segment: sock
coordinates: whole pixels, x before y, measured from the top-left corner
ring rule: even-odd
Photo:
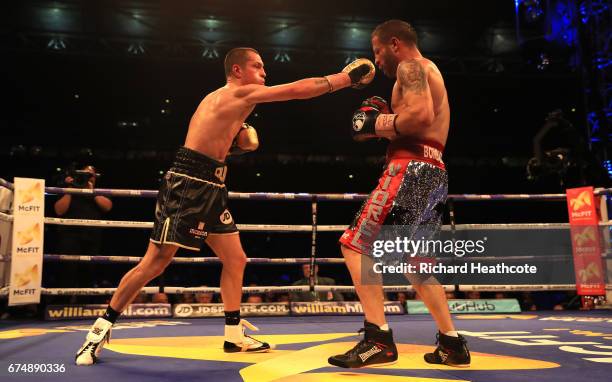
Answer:
[[[458,337],[458,332],[456,331],[451,331],[443,333],[444,335],[452,337]]]
[[[366,327],[369,326],[378,328],[380,330],[385,331],[389,331],[389,326],[386,322],[384,325],[380,326],[377,325],[367,321],[366,319],[364,322],[364,324]]]
[[[240,322],[240,310],[235,310],[237,311],[225,311],[225,324],[228,325],[238,325]]]
[[[114,324],[117,319],[121,313],[116,311],[109,305],[106,311],[102,317],[103,318],[108,321]]]

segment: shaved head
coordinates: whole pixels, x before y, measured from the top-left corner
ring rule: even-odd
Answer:
[[[226,78],[229,77],[232,71],[232,67],[236,64],[243,67],[248,59],[249,52],[252,52],[258,55],[260,54],[254,49],[247,47],[232,48],[226,55],[224,61],[224,67]]]

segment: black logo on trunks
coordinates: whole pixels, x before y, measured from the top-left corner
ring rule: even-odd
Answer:
[[[219,182],[224,182],[226,175],[227,171],[227,167],[225,166],[221,167],[216,168],[214,173],[216,177],[221,181]]]
[[[199,222],[197,229],[191,228],[189,231],[189,233],[194,235],[198,237],[203,237],[207,236],[207,232],[205,230],[204,232],[205,223],[203,222]]]
[[[220,216],[220,221],[224,224],[231,224],[233,221],[232,217],[229,211],[226,209]]]
[[[358,132],[359,130],[360,132],[363,127],[363,125],[366,117],[365,113],[361,111],[362,112],[359,112],[354,115],[352,120],[353,130]]]

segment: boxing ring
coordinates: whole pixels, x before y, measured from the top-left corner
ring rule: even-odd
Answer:
[[[612,370],[612,314],[610,310],[511,313],[507,314],[452,314],[456,325],[469,341],[472,357],[471,368],[462,369],[424,363],[422,355],[434,348],[435,324],[429,315],[412,315],[400,314],[388,316],[400,354],[399,363],[386,367],[346,370],[327,365],[328,356],[346,351],[359,338],[356,332],[362,325],[363,315],[341,316],[292,315],[248,318],[261,329],[256,338],[278,345],[273,352],[258,354],[226,354],[221,350],[223,318],[182,318],[175,306],[174,315],[155,319],[120,318],[98,364],[92,367],[74,366],[74,355],[94,319],[42,321],[0,320],[0,375],[3,380],[17,380],[26,376],[52,381],[102,380],[183,381],[455,381],[518,381],[607,380]],[[278,264],[343,264],[343,258],[319,258],[318,235],[323,232],[343,232],[346,225],[317,225],[318,210],[321,203],[363,201],[368,195],[358,194],[250,193],[229,192],[230,199],[261,201],[292,201],[310,204],[311,222],[302,225],[256,224],[237,224],[241,232],[300,232],[311,236],[310,256],[301,258],[249,258],[247,266],[270,266]],[[474,195],[449,195],[450,224],[442,229],[451,232],[473,229],[523,229],[568,228],[567,223],[510,224],[456,224],[454,204],[460,202],[509,200],[564,201],[566,194]],[[576,284],[443,285],[447,291],[576,291]],[[244,293],[331,292],[354,292],[354,287],[345,285],[317,285],[312,265],[309,285],[244,287]],[[45,216],[44,225],[139,229],[151,229],[151,222],[51,218]],[[155,198],[158,191],[102,189],[89,190],[46,187],[45,194],[90,194],[116,197]],[[43,254],[44,261],[91,263],[137,263],[142,257],[121,256]],[[162,284],[143,288],[145,294],[219,293],[221,289],[213,287],[187,287]],[[111,295],[116,288],[41,288],[41,295]],[[210,264],[220,262],[216,257],[174,257],[174,264]],[[413,290],[410,285],[384,286],[388,292]],[[0,212],[0,221],[11,223],[13,216]],[[612,189],[600,189],[595,194],[606,197],[612,193]],[[0,179],[0,186],[11,190],[14,184]],[[1,256],[1,262],[10,262],[11,256]],[[6,285],[0,291],[4,296],[9,292]],[[610,220],[599,224],[610,229]],[[610,259],[606,251],[601,257]],[[612,285],[605,286],[609,294]]]

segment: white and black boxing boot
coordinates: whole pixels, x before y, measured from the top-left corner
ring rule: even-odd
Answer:
[[[250,336],[244,334],[246,326],[249,330],[258,331],[259,329],[244,319],[241,319],[238,325],[225,325],[225,333],[224,352],[228,353],[251,352],[249,353],[258,352],[268,352],[274,347],[269,344],[258,340]]]
[[[99,356],[105,344],[110,341],[110,338],[113,324],[109,321],[101,317],[95,321],[95,322],[88,332],[85,343],[83,345],[76,354],[75,361],[76,365],[83,365],[88,366],[96,363]]]

